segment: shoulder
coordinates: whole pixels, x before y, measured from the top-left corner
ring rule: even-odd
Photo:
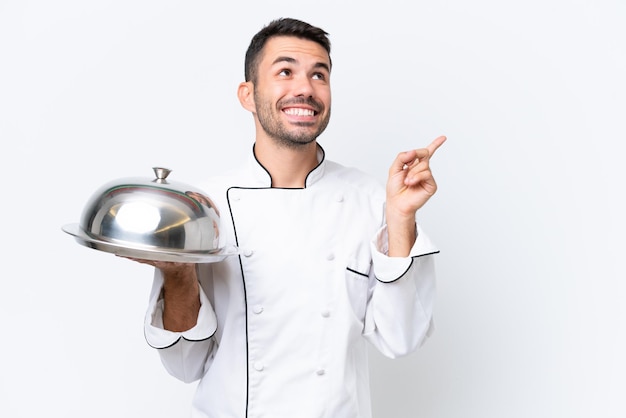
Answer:
[[[373,210],[377,210],[383,207],[386,197],[384,185],[370,174],[358,168],[345,166],[333,161],[327,161],[323,179],[321,183],[332,189],[334,194],[338,194],[362,207],[369,207]]]
[[[219,202],[219,206],[225,205],[226,194],[228,189],[234,185],[240,184],[241,180],[244,176],[242,168],[236,168],[221,173],[212,175],[204,179],[198,183],[198,187],[211,198]]]
[[[372,175],[358,168],[345,166],[334,161],[326,160],[325,176],[328,180],[340,183],[348,187],[360,189],[366,192],[378,192],[384,189],[384,185]]]

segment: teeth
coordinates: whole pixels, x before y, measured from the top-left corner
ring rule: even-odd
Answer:
[[[309,109],[295,108],[289,108],[285,110],[285,113],[289,115],[302,116],[312,116],[314,115],[314,111]]]

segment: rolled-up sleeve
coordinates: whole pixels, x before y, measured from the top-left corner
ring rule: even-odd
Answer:
[[[217,329],[217,319],[212,306],[204,291],[200,287],[200,299],[201,305],[196,325],[190,329],[182,332],[175,332],[164,329],[163,322],[163,301],[162,297],[163,279],[159,270],[155,269],[154,279],[144,323],[144,331],[146,340],[150,346],[159,350],[161,360],[168,372],[182,381],[189,382],[200,378],[203,373],[208,357],[214,345],[213,336]]]

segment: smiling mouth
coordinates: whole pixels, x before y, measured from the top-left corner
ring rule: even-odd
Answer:
[[[287,108],[283,110],[284,113],[291,116],[314,116],[318,113],[312,109],[300,108]]]

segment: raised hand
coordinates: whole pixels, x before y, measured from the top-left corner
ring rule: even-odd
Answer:
[[[415,227],[415,214],[435,193],[438,188],[430,168],[430,159],[438,148],[446,141],[446,136],[440,136],[425,148],[407,151],[399,153],[390,168],[386,191],[387,196],[386,209],[387,222],[389,234],[389,255],[406,256],[415,239],[414,231]]]

